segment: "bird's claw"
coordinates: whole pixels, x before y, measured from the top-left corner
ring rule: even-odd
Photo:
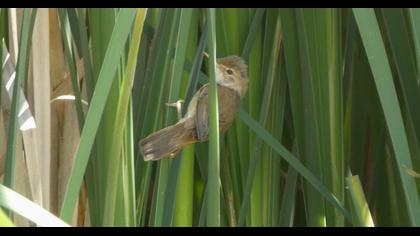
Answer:
[[[179,121],[182,117],[182,105],[184,102],[185,101],[181,99],[173,103],[166,103],[166,106],[171,107],[175,107],[177,110],[178,119]]]

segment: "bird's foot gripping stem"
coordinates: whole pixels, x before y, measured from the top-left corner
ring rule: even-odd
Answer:
[[[171,107],[175,107],[177,109],[178,121],[182,118],[182,105],[184,102],[184,100],[179,100],[173,103],[166,103],[166,106]]]

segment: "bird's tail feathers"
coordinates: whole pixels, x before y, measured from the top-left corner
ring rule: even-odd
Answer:
[[[181,148],[187,144],[195,142],[192,134],[192,130],[185,128],[184,122],[178,122],[178,123],[160,130],[154,133],[143,139],[139,142],[140,146],[140,150],[142,154],[145,161],[154,161],[159,160],[165,157],[173,158]]]

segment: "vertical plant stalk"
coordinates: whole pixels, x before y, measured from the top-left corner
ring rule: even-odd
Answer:
[[[374,227],[373,219],[369,210],[368,204],[364,194],[363,189],[359,178],[357,175],[353,176],[351,175],[346,178],[346,182],[349,188],[349,192],[352,205],[355,212],[355,218],[356,218],[359,225],[360,226],[370,227]]]
[[[155,227],[161,227],[163,222],[163,217],[165,209],[165,201],[167,197],[166,192],[169,176],[170,168],[172,164],[169,160],[163,160],[158,163],[157,170],[156,180],[157,186],[154,190],[154,196],[152,202],[151,224]],[[160,74],[164,78],[166,78],[172,57],[171,54],[171,48],[172,42],[176,41],[179,25],[181,13],[181,9],[176,9],[174,10],[170,9],[172,17],[167,19],[171,19],[166,26],[166,30],[165,31],[168,36],[167,41],[165,41],[161,52],[164,56],[164,60],[163,66],[154,68],[164,71]],[[161,101],[164,99],[165,87],[163,81],[166,79],[163,79],[162,82],[154,84],[159,92],[159,99],[157,99]],[[168,119],[164,119],[164,124],[169,125]],[[159,122],[155,122],[153,126],[155,130]],[[157,77],[153,77],[156,79],[154,82],[158,82]],[[156,109],[155,112],[159,111],[161,109]],[[156,116],[159,116],[158,113],[155,113]],[[170,77],[171,81],[174,78]],[[173,90],[168,93],[173,93]],[[163,50],[164,47],[167,50]],[[175,161],[176,164],[179,161]],[[162,104],[158,104],[161,106]]]
[[[269,65],[271,65],[268,70],[267,75],[266,84],[264,90],[264,95],[261,108],[260,107],[259,123],[263,128],[267,121],[270,110],[270,101],[273,90],[273,86],[275,78],[275,72],[280,65],[279,60],[280,50],[280,46],[282,39],[281,35],[281,31],[280,18],[276,22],[274,37],[274,42],[271,48],[272,49],[272,53],[270,57]],[[254,148],[251,161],[249,166],[246,183],[245,187],[244,196],[241,208],[239,212],[239,226],[244,226],[246,217],[249,210],[251,197],[252,188],[256,177],[257,165],[262,157],[261,153],[262,139],[256,135],[254,142]]]
[[[238,117],[254,132],[265,142],[277,153],[287,162],[309,183],[328,201],[342,213],[346,219],[352,222],[351,214],[345,209],[343,205],[322,183],[311,171],[307,168],[292,154],[282,145],[270,133],[241,108],[238,111]]]
[[[416,60],[417,64],[416,63],[417,69],[417,81],[420,77],[420,29],[420,9],[416,8],[410,8],[409,10],[408,8],[409,14],[409,16],[411,24],[411,29],[413,33]]]
[[[14,61],[17,64],[18,46],[19,41],[18,38],[18,30],[17,28],[19,24],[18,25],[17,16],[17,9],[15,8],[10,8],[8,9],[9,27],[9,41],[11,45],[9,49],[9,51]]]
[[[102,225],[104,215],[106,190],[107,182],[102,180],[107,179],[107,171],[111,158],[111,148],[113,145],[112,141],[109,137],[114,136],[114,131],[115,115],[117,111],[118,94],[123,75],[122,73],[127,56],[128,51],[125,45],[120,55],[118,56],[119,60],[115,62],[117,67],[111,86],[108,92],[103,113],[98,128],[86,172],[86,184],[88,192],[88,198],[91,212],[91,218],[92,224],[97,226]],[[93,9],[83,9],[78,12],[79,17],[85,15],[88,22],[84,28],[87,26],[86,32],[89,32],[90,46],[87,46],[88,52],[91,56],[92,74],[92,85],[90,95],[96,93],[95,87],[107,52],[110,46],[110,41],[120,9],[111,8],[105,9],[91,8]],[[93,98],[89,96],[88,80],[86,76],[84,81],[85,89],[88,100]],[[84,67],[86,73],[86,64]],[[79,25],[82,20],[79,20]],[[120,176],[113,176],[117,178]],[[117,217],[121,219],[124,217]]]
[[[216,36],[215,9],[207,9],[207,19],[209,26],[209,37],[208,41],[209,55],[209,72],[210,94],[210,113],[209,117],[210,127],[209,148],[208,171],[208,180],[207,184],[209,189],[208,193],[207,210],[207,226],[214,227],[220,226],[220,187],[219,183],[220,177],[220,168],[219,137],[219,127],[217,93],[217,86],[215,78],[216,74]]]
[[[36,128],[35,120],[29,108],[29,105],[20,86],[24,83],[26,84],[26,80],[19,82],[18,85],[20,91],[18,105],[19,114],[17,119],[20,124],[20,129],[22,133],[25,155],[27,172],[28,172],[31,195],[33,200],[41,205],[42,188],[38,185],[42,182],[37,180],[40,179],[40,163],[35,157],[33,133],[35,127]],[[16,76],[16,70],[12,58],[12,54],[8,53],[5,45],[3,41],[3,76],[4,84],[9,95],[11,102],[13,99],[13,93]],[[30,16],[28,32],[25,37],[30,37],[35,20],[37,9],[33,9]],[[9,23],[11,24],[10,28],[17,28],[18,23],[16,21],[16,11],[11,10],[9,14],[12,19]],[[12,32],[9,36],[15,36],[13,43],[16,43],[16,49],[12,49],[16,54],[19,50],[17,48],[17,32]],[[18,166],[12,170],[15,171],[19,171],[23,166],[23,160],[20,160]],[[23,78],[27,78],[27,72],[26,68],[21,70]],[[21,150],[21,145],[18,145],[20,141],[16,141],[16,146],[12,147],[16,150]],[[27,65],[28,61],[28,57],[24,56],[22,64]],[[29,43],[23,50],[30,51],[31,45]],[[18,184],[16,188],[21,189]],[[24,181],[18,181],[18,183],[22,183]],[[9,116],[5,119],[9,120]],[[8,84],[11,87],[7,88]],[[10,109],[10,104],[8,104],[9,109]]]
[[[30,20],[30,9],[26,8],[25,7],[23,16],[20,41],[19,42],[19,54],[17,64],[16,74],[16,78],[14,82],[13,95],[11,109],[11,117],[8,130],[8,137],[6,157],[5,171],[4,182],[5,186],[10,187],[12,186],[12,182],[14,173],[15,155],[16,137],[18,118],[18,109],[20,94],[20,84],[24,77],[26,73],[25,72],[27,68],[26,65],[27,50],[29,42]]]
[[[64,43],[69,44],[71,49],[72,43],[70,39],[74,39],[75,45],[75,51],[70,51],[70,55],[72,56],[73,60],[75,60],[74,56],[77,54],[82,59],[83,63],[84,77],[86,86],[87,100],[90,101],[93,92],[94,86],[92,67],[92,60],[89,48],[85,15],[86,15],[86,9],[78,9],[70,8],[65,9],[59,9],[60,15],[60,20],[63,27],[63,33],[66,33],[66,37],[63,36],[64,40]],[[71,64],[76,63],[69,60],[70,72],[74,71]],[[61,15],[65,16],[65,20],[63,24],[63,21]]]
[[[72,84],[73,93],[75,97],[75,104],[79,126],[81,131],[84,124],[84,119],[85,115],[83,111],[80,90],[78,80],[75,56],[73,53],[72,46],[71,42],[72,42],[70,26],[69,22],[68,17],[64,9],[59,9],[58,11],[61,25],[62,29],[62,36],[64,45],[65,57],[67,58]]]
[[[88,97],[88,101],[90,102],[93,93],[94,87],[93,69],[92,60],[89,48],[89,41],[87,33],[87,31],[85,23],[86,22],[85,15],[82,9],[78,9],[77,13],[78,13],[79,20],[77,21],[79,24],[79,30],[81,45],[81,55],[83,60],[84,68],[86,83],[86,89]],[[76,15],[74,9],[69,9],[69,17],[72,17],[72,15]]]
[[[105,207],[103,225],[106,226],[112,226],[114,222],[116,198],[117,178],[114,177],[119,175],[122,145],[124,127],[125,125],[131,91],[134,79],[134,75],[135,71],[140,40],[143,28],[143,24],[147,10],[145,9],[138,9],[135,21],[128,57],[128,62],[120,91],[120,98],[117,109],[115,125],[115,134],[113,137],[114,140],[111,153],[112,158],[107,173],[107,184],[105,200]]]
[[[38,128],[34,130],[35,152],[35,157],[39,163],[40,179],[32,181],[40,181],[40,186],[42,189],[42,200],[41,205],[48,210],[50,210],[50,193],[51,185],[50,181],[51,177],[51,113],[50,97],[51,91],[50,85],[51,81],[50,76],[50,66],[49,53],[50,49],[49,45],[49,9],[40,9],[35,21],[34,29],[32,37],[32,41],[35,46],[32,49],[33,77],[34,82],[33,85],[35,116]]]
[[[178,182],[178,187],[176,193],[176,200],[174,208],[173,217],[173,226],[186,227],[193,227],[193,211],[194,201],[193,196],[194,174],[194,155],[195,145],[189,145],[184,148],[182,154],[180,168],[181,172],[179,173]],[[182,171],[182,166],[186,166],[188,168],[187,171]]]
[[[406,172],[406,169],[413,169],[410,152],[407,139],[407,134],[405,129],[401,111],[393,80],[389,62],[386,53],[384,45],[375,13],[373,9],[360,9],[354,8],[353,12],[362,40],[370,66],[383,111],[391,141],[394,150],[399,174],[401,179],[409,217],[413,226],[420,226],[420,203],[416,185],[413,177]]]
[[[63,220],[70,222],[72,217],[74,208],[83,179],[98,128],[106,103],[107,98],[112,85],[113,79],[121,56],[132,25],[134,21],[136,11],[133,9],[121,9],[118,14],[107,52],[106,52],[93,95],[82,132],[79,147],[76,155],[67,187],[60,215]]]
[[[150,78],[143,84],[141,103],[145,106],[141,106],[138,114],[147,114],[147,119],[141,118],[139,123],[139,138],[145,136],[158,128],[161,121],[159,112],[162,108],[164,91],[165,86],[163,86],[167,77],[167,70],[169,62],[169,42],[173,41],[173,34],[172,26],[177,22],[176,11],[165,9],[151,10],[151,18],[153,17],[153,13],[157,13],[158,20],[155,26],[156,31],[152,41],[150,56],[147,61],[145,78]],[[150,224],[155,226],[155,217],[157,210],[155,206],[158,199],[153,198],[151,208],[148,207],[150,195],[155,196],[156,192],[163,185],[159,185],[159,181],[155,182],[154,188],[151,188],[152,170],[153,164],[149,162],[144,162],[140,156],[140,152],[138,152],[137,163],[138,170],[136,173],[140,172],[139,176],[140,181],[138,190],[139,194],[139,203],[140,207],[139,211],[140,215],[139,218],[142,225]]]
[[[155,56],[158,47],[154,45],[147,45],[153,40],[157,45],[161,45],[159,42],[163,26],[163,24],[161,20],[165,18],[166,9],[149,9],[148,15],[145,21],[146,26],[152,26],[153,22],[153,15],[157,17],[154,27],[154,31],[146,33],[146,28],[141,40],[140,51],[149,53],[140,53],[138,61],[139,65],[137,66],[136,79],[132,93],[133,93],[133,111],[134,127],[135,139],[137,142],[140,138],[145,136],[145,129],[142,128],[145,123],[151,123],[156,120],[155,117],[144,119],[143,115],[145,112],[149,103],[145,102],[149,98],[148,94],[152,92],[150,88],[153,79],[149,79],[153,76],[154,68],[150,65],[154,64]],[[136,199],[137,205],[136,209],[137,215],[137,226],[145,226],[148,215],[146,213],[150,188],[151,182],[152,163],[144,162],[141,157],[141,153],[137,151],[135,159],[136,187]]]
[[[195,145],[188,145],[183,149],[179,176],[176,193],[176,199],[173,220],[173,226],[177,227],[179,226],[188,227],[192,227],[194,220],[193,216],[194,206],[194,180],[195,182],[194,173],[194,166],[195,162],[194,158],[195,152]],[[190,72],[185,98],[186,104],[190,101],[197,89],[197,87],[200,69],[203,61],[203,54],[207,40],[208,28],[207,24],[205,24],[202,29],[199,41],[194,57],[192,66]],[[198,16],[193,18],[194,20],[198,20],[199,11],[194,12]],[[185,114],[187,110],[187,106],[184,106],[182,114]],[[193,38],[195,37],[196,31],[191,31],[190,35],[194,34]],[[198,24],[198,22],[192,24]]]
[[[182,9],[180,13],[179,29],[176,41],[176,46],[172,74],[169,97],[169,102],[174,102],[179,97],[183,74],[189,40],[188,41],[192,22],[193,9]],[[164,209],[162,219],[162,226],[168,226],[172,225],[174,213],[177,185],[179,177],[181,159],[176,159],[171,165],[168,172],[166,191],[166,198],[164,202]],[[166,122],[171,123],[175,120],[173,113],[168,112]]]
[[[297,9],[293,12],[296,18],[296,35],[298,39],[298,47],[297,52],[299,56],[298,60],[296,61],[298,68],[301,72],[299,74],[299,90],[294,89],[294,93],[293,97],[302,96],[302,109],[297,108],[299,113],[299,124],[295,127],[302,126],[296,129],[300,129],[300,136],[298,144],[298,152],[303,161],[314,174],[322,180],[321,166],[323,166],[322,159],[322,151],[323,144],[320,138],[320,131],[321,125],[318,120],[317,116],[318,110],[317,103],[316,65],[312,64],[316,61],[311,60],[310,42],[316,39],[307,26],[305,19],[310,14],[308,9]],[[310,184],[305,183],[304,190],[305,195],[304,200],[306,209],[306,215],[309,226],[326,227],[326,215],[324,202],[322,198]],[[291,85],[294,78],[288,77]],[[316,22],[315,17],[311,20]],[[286,60],[286,65],[290,64]]]
[[[296,188],[298,176],[298,172],[291,166],[289,166],[283,193],[285,193],[282,199],[280,210],[280,217],[279,226],[282,227],[289,227],[293,226],[294,217],[295,213],[295,208],[297,191]]]

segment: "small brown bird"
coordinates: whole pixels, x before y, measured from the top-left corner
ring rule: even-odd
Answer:
[[[139,142],[141,152],[145,161],[152,161],[159,160],[165,157],[174,158],[178,151],[180,151],[185,145],[197,142],[207,141],[209,137],[209,107],[210,87],[208,82],[198,90],[189,103],[187,113],[184,117],[175,124],[160,130],[150,135]],[[220,133],[225,132],[231,125],[233,121],[241,99],[246,93],[248,89],[248,79],[247,66],[244,60],[236,55],[223,58],[217,59],[216,70],[216,78],[218,98],[219,118],[219,129]]]

